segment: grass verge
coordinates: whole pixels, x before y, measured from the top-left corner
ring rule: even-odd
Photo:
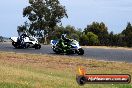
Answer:
[[[18,54],[14,53],[0,52],[0,88],[132,88],[132,84],[87,84],[83,86],[79,86],[76,82],[76,75],[78,72],[78,67],[82,66],[85,68],[86,68],[88,74],[128,74],[132,75],[132,65],[131,63],[119,62],[115,62],[99,61],[86,58],[85,59],[81,57],[64,56],[60,55],[45,55],[25,54]]]

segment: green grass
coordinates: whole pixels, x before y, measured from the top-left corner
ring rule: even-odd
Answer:
[[[0,83],[0,88],[32,88],[30,86],[26,85],[19,84],[15,83],[10,83],[2,82],[4,83]]]
[[[76,74],[78,74],[78,67],[82,66],[82,67],[86,68],[88,74],[96,74],[94,73],[101,74],[99,73],[106,74],[128,74],[132,75],[132,64],[128,63],[118,62],[111,62],[91,60],[86,60],[85,58],[77,57],[62,56],[56,55],[55,56],[51,55],[40,55],[24,54],[8,53],[4,52],[0,52],[0,88],[132,88],[132,84],[87,84],[83,86],[79,86],[76,81]]]

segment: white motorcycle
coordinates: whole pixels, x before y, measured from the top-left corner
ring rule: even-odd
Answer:
[[[63,53],[70,54],[74,54],[83,55],[84,54],[84,50],[80,47],[79,42],[73,39],[70,39],[69,42],[68,46],[65,50],[65,51],[64,53],[64,48],[60,47],[59,44],[59,40],[51,40],[50,44],[52,45],[52,48],[55,53],[59,54]]]
[[[16,48],[31,48],[40,49],[41,47],[41,46],[38,41],[35,37],[26,35],[27,34],[22,34],[21,36],[17,37],[13,37],[9,38],[12,40],[12,45]]]

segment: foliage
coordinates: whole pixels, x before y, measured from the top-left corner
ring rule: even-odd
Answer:
[[[29,29],[27,29],[30,33],[35,35],[37,31],[38,33],[38,30],[40,34],[41,32],[41,36],[39,37],[47,37],[53,34],[51,33],[54,31],[54,27],[59,23],[60,23],[62,18],[67,17],[68,17],[66,11],[65,7],[61,5],[59,1],[57,0],[29,0],[29,3],[30,5],[24,8],[23,11],[23,16],[28,18],[29,22],[28,25],[29,23]]]
[[[3,42],[3,38],[4,37],[0,36],[0,42]]]
[[[98,22],[94,22],[90,25],[86,25],[88,26],[84,29],[84,33],[87,34],[88,32],[92,32],[98,36],[100,43],[100,45],[107,45],[108,43],[108,31],[106,30],[108,30],[106,26],[103,22],[99,23]]]
[[[98,36],[91,32],[89,32],[85,35],[82,35],[80,39],[81,44],[84,45],[98,45],[99,43]]]
[[[67,34],[67,37],[70,38],[74,39],[79,41],[79,35],[82,33],[80,32],[76,29],[75,28],[74,26],[68,25],[66,27],[60,26],[55,26],[54,31],[53,33],[52,31],[52,35],[48,37],[49,42],[51,39],[59,39],[60,38],[62,34]]]
[[[88,32],[87,35],[88,41],[88,45],[97,45],[99,43],[98,36],[91,32]]]
[[[81,45],[93,45],[112,46],[123,46],[132,47],[132,26],[130,22],[128,23],[126,27],[121,33],[117,34],[115,34],[112,32],[110,32],[109,34],[108,29],[104,22],[98,23],[100,22],[94,22],[83,29],[78,29],[73,26],[69,25],[68,25],[65,27],[61,25],[61,19],[65,17],[68,17],[66,11],[65,6],[61,5],[59,1],[57,0],[29,0],[29,6],[25,7],[23,10],[23,16],[28,18],[29,21],[26,21],[24,25],[18,26],[18,33],[20,33],[24,31],[28,31],[31,35],[41,38],[41,42],[49,43],[51,39],[59,39],[62,33],[63,34],[67,34],[67,37],[75,39],[79,41]]]
[[[130,22],[129,22],[126,27],[122,32],[121,34],[124,35],[124,41],[126,44],[126,46],[131,47],[132,47],[132,26]]]

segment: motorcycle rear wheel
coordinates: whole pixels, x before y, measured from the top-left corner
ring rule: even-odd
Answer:
[[[41,47],[41,45],[40,44],[36,44],[35,47],[35,49],[40,49]]]
[[[84,51],[81,47],[79,50],[78,48],[77,54],[79,55],[83,55],[84,53]]]

